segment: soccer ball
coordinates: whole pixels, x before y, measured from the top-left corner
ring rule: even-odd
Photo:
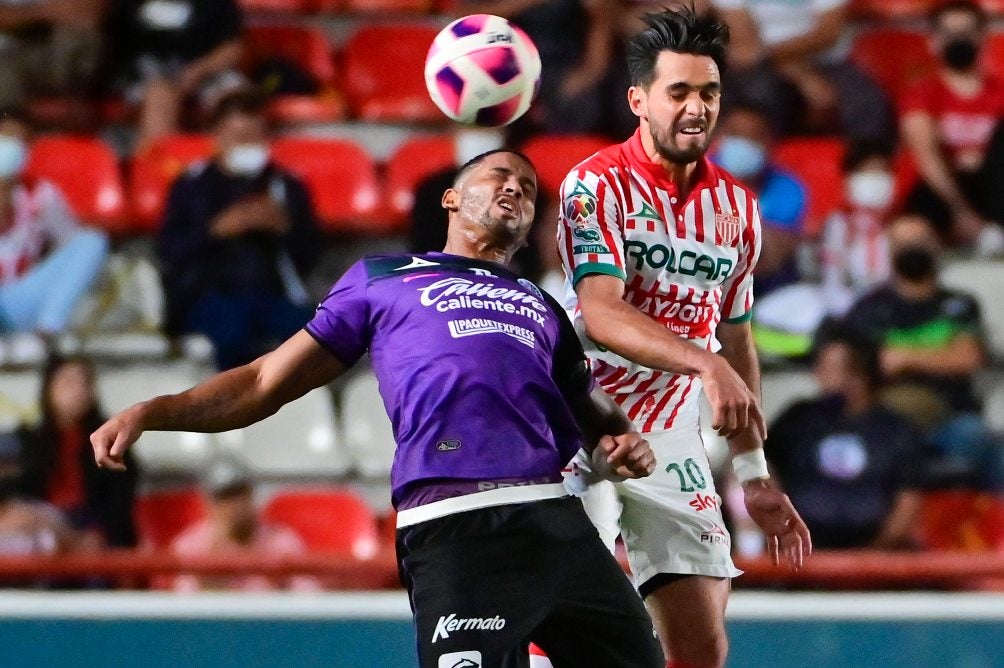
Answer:
[[[523,31],[502,17],[486,14],[465,16],[452,22],[437,35],[426,58],[425,78],[428,91],[435,104],[449,117],[458,122],[490,127],[506,125],[516,120],[527,111],[536,94],[540,82],[541,64],[537,48]]]

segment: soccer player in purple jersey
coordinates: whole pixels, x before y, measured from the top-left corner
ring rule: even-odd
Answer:
[[[391,477],[393,503],[398,510],[397,550],[400,573],[412,599],[422,668],[521,668],[528,665],[527,642],[544,647],[558,668],[661,668],[664,662],[642,602],[590,523],[578,499],[566,496],[560,472],[580,447],[601,448],[611,475],[640,478],[653,472],[652,452],[617,405],[592,383],[582,348],[562,309],[533,284],[510,273],[505,266],[527,237],[534,213],[537,175],[529,161],[518,153],[502,150],[482,154],[463,167],[441,201],[449,217],[448,242],[441,254],[371,256],[357,263],[338,281],[305,328],[275,350],[249,364],[218,375],[185,392],[140,403],[111,418],[90,437],[100,466],[122,470],[125,450],[147,430],[225,431],[247,426],[276,412],[282,405],[331,380],[369,351],[398,445]]]

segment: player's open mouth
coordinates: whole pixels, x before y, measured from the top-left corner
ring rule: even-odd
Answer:
[[[696,136],[704,134],[704,128],[699,126],[693,127],[686,127],[679,130],[679,133],[690,136]]]
[[[514,200],[507,196],[503,196],[496,199],[496,204],[505,211],[513,215],[517,215],[518,209]]]

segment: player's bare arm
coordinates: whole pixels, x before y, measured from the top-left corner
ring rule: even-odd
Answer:
[[[598,447],[605,455],[605,459],[613,474],[625,478],[639,478],[649,476],[655,470],[656,458],[648,443],[636,430],[635,426],[611,397],[597,386],[580,401],[569,404],[583,433],[584,439],[583,447],[591,454]]]
[[[115,470],[125,470],[123,458],[126,451],[145,431],[172,430],[199,432],[221,432],[248,426],[273,414],[283,405],[336,378],[345,369],[342,364],[304,331],[300,331],[273,351],[246,365],[218,374],[182,393],[162,396],[132,406],[114,416],[90,436],[98,466]]]
[[[576,286],[580,309],[589,339],[640,365],[669,372],[698,376],[703,380],[705,392],[713,409],[713,428],[726,437],[737,435],[751,425],[765,438],[764,422],[756,396],[725,359],[687,342],[624,300],[624,281],[614,276],[595,274],[584,277]]]

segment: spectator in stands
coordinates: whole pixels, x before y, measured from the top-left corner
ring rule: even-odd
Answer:
[[[4,65],[0,70],[0,108],[23,107],[30,94],[49,94],[68,95],[82,98],[92,92],[100,66],[101,48],[100,26],[104,0],[0,0],[0,56]]]
[[[595,133],[603,122],[602,109],[596,102],[598,90],[606,75],[612,53],[614,0],[462,0],[456,4],[458,15],[485,13],[498,15],[511,20],[526,32],[538,48],[542,64],[541,84],[537,99],[523,121],[516,123],[515,131],[523,137],[531,132],[562,133]]]
[[[916,433],[904,419],[876,402],[881,373],[877,347],[867,339],[848,331],[832,330],[822,336],[815,355],[814,373],[823,396],[794,403],[772,424],[764,448],[769,461],[793,503],[797,504],[812,533],[814,548],[866,548],[894,549],[909,547],[920,504],[920,490],[924,482],[924,460]]]
[[[73,551],[82,547],[84,542],[58,509],[42,501],[25,499],[20,492],[23,484],[22,443],[15,433],[0,434],[0,555],[9,556],[49,555]]]
[[[138,146],[140,150],[158,137],[177,132],[185,101],[196,99],[207,109],[226,92],[242,84],[243,78],[237,69],[242,56],[242,15],[235,0],[111,0],[107,16],[107,38],[109,42],[109,61],[129,102],[140,107]]]
[[[941,459],[938,470],[943,482],[956,482],[984,488],[999,488],[1004,482],[1002,474],[1001,445],[982,422],[980,404],[973,387],[974,374],[985,364],[983,325],[978,304],[971,295],[942,288],[938,280],[940,245],[934,229],[922,218],[900,217],[888,229],[892,275],[889,281],[858,300],[846,316],[846,322],[853,329],[867,336],[879,346],[881,372],[891,387],[884,392],[883,401],[900,411],[926,432]]]
[[[886,141],[864,141],[849,146],[842,163],[844,182],[844,199],[842,207],[829,214],[824,223],[819,251],[823,305],[828,315],[843,315],[859,295],[887,279],[890,271],[887,239],[884,228],[893,209],[895,193],[895,180],[892,145]]]
[[[297,331],[314,313],[300,278],[310,271],[320,253],[321,239],[308,193],[300,181],[269,161],[269,135],[262,98],[254,92],[242,91],[225,96],[215,111],[213,125],[217,148],[214,158],[191,169],[177,180],[171,190],[158,243],[167,305],[168,332],[202,332],[212,341],[220,370],[246,363]]]
[[[83,227],[69,208],[58,188],[48,181],[24,178],[23,173],[29,148],[29,127],[19,111],[0,112],[0,331],[36,332],[46,337],[65,331],[70,325],[74,310],[101,270],[108,250],[108,239],[104,233]]]
[[[303,554],[307,550],[298,535],[290,528],[261,522],[254,501],[254,490],[250,473],[243,463],[235,459],[220,458],[207,467],[203,486],[208,499],[209,514],[207,518],[187,528],[172,542],[171,551],[180,556],[189,557],[209,555],[260,556],[283,556]],[[257,591],[288,588],[304,591],[320,589],[318,583],[314,578],[304,576],[278,579],[257,575],[223,578],[198,577],[191,575],[183,575],[175,579],[174,588],[179,591],[192,591],[214,589]]]
[[[131,466],[128,475],[116,475],[97,467],[91,452],[89,436],[105,419],[97,401],[94,366],[87,358],[52,356],[43,370],[40,402],[42,416],[39,425],[21,430],[21,438],[24,445],[24,490],[29,496],[47,502],[65,514],[75,528],[93,534],[99,543],[113,547],[130,547],[136,545],[136,533],[132,515],[138,472]]]
[[[767,111],[762,108],[744,104],[733,107],[721,123],[718,142],[712,159],[726,170],[752,187],[758,195],[762,225],[762,249],[755,275],[759,297],[779,287],[796,282],[799,276],[796,258],[798,249],[804,240],[804,222],[807,203],[805,186],[795,175],[773,164],[771,157],[774,140]]]
[[[977,245],[977,251],[987,255],[999,252],[1004,246],[999,226],[1004,220],[1004,195],[1000,194],[1004,172],[1004,136],[993,141],[994,131],[1004,116],[1004,82],[988,72],[981,56],[986,40],[988,19],[984,11],[975,1],[953,0],[938,5],[931,13],[932,47],[940,62],[937,72],[917,84],[904,99],[901,122],[902,136],[917,165],[921,180],[908,198],[905,208],[930,220],[945,241]]]
[[[795,131],[824,131],[841,130],[852,139],[879,139],[891,136],[894,130],[890,103],[881,88],[849,60],[850,35],[847,29],[848,0],[711,0],[731,29],[730,63],[732,67],[727,86],[733,99],[749,101],[766,107],[777,136],[785,136]]]
[[[408,251],[418,253],[440,251],[445,247],[447,234],[447,216],[442,204],[443,193],[452,186],[460,166],[481,153],[503,147],[506,142],[505,132],[496,129],[464,127],[456,129],[453,134],[455,156],[454,165],[429,175],[416,184],[413,206],[409,216]],[[536,279],[539,275],[542,262],[536,248],[535,239],[531,236],[526,247],[517,252],[513,259],[513,270],[517,273]],[[546,210],[545,196],[542,192],[538,197],[537,211],[542,212]],[[536,221],[541,219],[539,213]],[[556,220],[556,215],[550,220]]]

